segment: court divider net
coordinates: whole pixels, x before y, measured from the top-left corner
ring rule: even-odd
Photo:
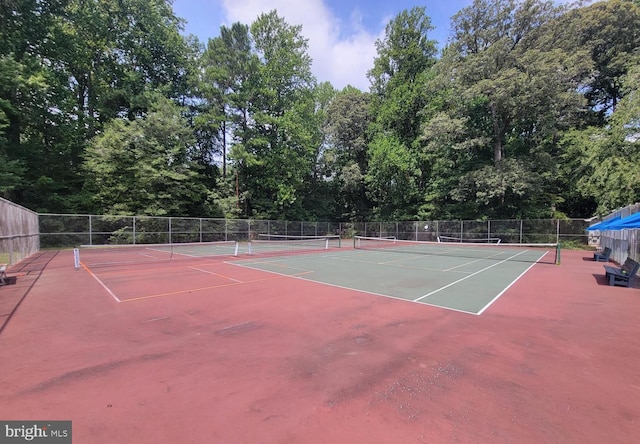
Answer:
[[[222,256],[237,256],[239,252],[239,243],[235,241],[216,241],[212,242],[181,243],[163,244],[124,244],[80,246],[74,250],[74,264],[77,268],[82,264],[89,267],[112,266],[143,263],[163,262]]]
[[[560,244],[552,243],[503,243],[437,242],[400,240],[393,238],[383,238],[354,236],[354,248],[362,250],[377,250],[398,253],[405,253],[438,257],[460,257],[487,260],[533,262],[556,264],[560,264]]]
[[[260,234],[258,240],[253,240],[248,243],[249,254],[253,255],[258,254],[297,252],[320,250],[325,250],[335,247],[341,247],[341,239],[339,235],[317,236],[297,236],[265,234]]]

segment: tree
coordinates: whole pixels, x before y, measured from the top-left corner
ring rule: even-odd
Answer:
[[[336,199],[338,203],[339,212],[337,216],[341,220],[359,221],[364,220],[370,216],[370,203],[366,194],[365,177],[368,170],[367,150],[370,141],[369,130],[372,120],[370,105],[371,96],[353,87],[346,87],[335,96],[328,109],[325,129],[329,147],[324,154],[323,158],[328,170],[328,175],[335,184]]]
[[[442,139],[442,135],[433,131],[455,126],[457,133],[452,141],[456,146],[448,154],[471,159],[458,174],[459,181],[449,196],[471,211],[461,216],[476,218],[480,215],[495,218],[531,217],[550,217],[558,204],[557,163],[556,157],[558,133],[577,121],[583,108],[578,88],[581,74],[589,69],[582,52],[576,51],[570,54],[549,45],[540,37],[549,29],[548,24],[562,12],[550,2],[499,0],[476,0],[473,5],[460,11],[452,18],[453,37],[438,68],[439,75],[450,81],[454,94],[440,94],[446,100],[439,106],[452,123],[431,127],[424,135],[424,142],[433,148],[432,140]]]
[[[374,204],[373,213],[380,220],[409,220],[414,219],[413,206],[414,195],[412,191],[416,189],[415,179],[416,175],[416,159],[402,142],[393,136],[378,136],[371,142],[368,154],[368,171],[365,177],[368,195]]]
[[[133,118],[147,109],[147,92],[161,90],[165,95],[178,98],[186,89],[193,50],[179,34],[181,21],[174,16],[170,2],[165,0],[14,0],[0,3],[0,33],[3,43],[0,53],[0,76],[10,81],[0,86],[0,107],[7,123],[1,130],[6,141],[5,154],[8,163],[22,165],[24,174],[11,176],[12,183],[5,187],[16,201],[39,211],[74,211],[87,209],[88,201],[82,191],[84,179],[81,167],[84,151],[88,140],[100,131],[103,124],[114,118]]]
[[[336,188],[330,164],[327,160],[327,153],[331,148],[328,134],[325,130],[329,115],[330,108],[338,93],[329,82],[323,82],[316,85],[313,90],[314,112],[309,116],[312,120],[306,122],[307,128],[307,142],[313,149],[313,161],[310,171],[301,191],[304,211],[311,218],[317,220],[334,220],[338,218],[339,210],[337,210],[339,194]]]
[[[259,17],[250,27],[254,50],[260,62],[256,73],[249,81],[251,85],[248,125],[241,138],[235,139],[230,155],[236,166],[242,191],[247,191],[246,214],[252,216],[275,218],[300,218],[306,216],[300,192],[313,169],[316,159],[319,127],[313,127],[315,107],[313,92],[316,81],[311,72],[311,60],[307,53],[307,40],[301,36],[301,27],[288,24],[273,11]]]
[[[638,64],[638,49],[640,45],[640,4],[629,0],[606,0],[581,8],[572,9],[559,19],[556,28],[558,45],[569,51],[577,50],[585,51],[593,62],[594,68],[585,79],[583,90],[591,108],[597,112],[601,123],[603,118],[614,111],[622,97],[622,79],[631,67]]]
[[[615,112],[607,119],[608,124],[604,127],[590,127],[567,132],[562,140],[565,151],[564,167],[567,178],[575,183],[577,192],[584,200],[592,199],[597,204],[596,214],[605,215],[614,210],[640,200],[640,126],[640,68],[636,67],[630,69],[627,75],[622,78],[620,90],[622,95]]]
[[[437,51],[436,42],[428,38],[428,34],[433,28],[424,7],[416,7],[403,11],[390,21],[385,30],[385,36],[376,42],[377,53],[372,70],[368,74],[371,83],[373,124],[372,131],[380,147],[387,146],[409,154],[413,159],[411,168],[403,168],[403,174],[415,175],[409,180],[397,182],[413,188],[404,188],[402,200],[392,197],[386,191],[369,189],[368,196],[378,198],[389,198],[403,208],[390,206],[388,202],[375,202],[381,213],[377,213],[379,217],[390,217],[384,211],[408,217],[416,212],[426,179],[424,175],[428,167],[422,163],[417,142],[423,117],[422,111],[428,103],[424,88],[430,75],[430,69],[435,64]],[[373,168],[368,171],[368,186],[381,185],[388,182],[385,177],[375,178],[375,174],[380,173],[386,175],[382,170]],[[378,159],[382,152],[377,152],[370,159]]]
[[[203,71],[200,87],[201,96],[205,103],[196,121],[197,128],[202,136],[199,141],[207,158],[220,156],[223,164],[223,176],[226,177],[227,147],[230,143],[227,139],[227,134],[233,134],[235,139],[243,143],[247,142],[252,89],[251,80],[256,78],[259,61],[252,51],[251,40],[248,26],[235,22],[231,28],[221,27],[220,36],[209,40],[206,50],[201,59]]]
[[[94,197],[97,211],[107,214],[128,214],[188,216],[194,214],[208,214],[208,210],[203,204],[207,199],[207,190],[198,178],[198,167],[191,159],[189,150],[193,142],[192,132],[182,115],[183,110],[167,99],[157,95],[149,99],[150,111],[143,117],[138,117],[131,121],[116,119],[106,125],[104,131],[93,139],[87,149],[85,169],[90,179],[86,185]]]

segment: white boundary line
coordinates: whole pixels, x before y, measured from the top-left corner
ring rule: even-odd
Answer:
[[[414,300],[414,302],[418,302],[425,298],[426,298],[445,289],[457,284],[467,279],[485,271],[494,267],[510,260],[520,255],[529,251],[530,250],[525,250],[501,261],[495,263],[489,266],[475,272],[453,282],[433,291],[422,296]]]
[[[486,305],[478,312],[475,314],[480,315],[487,309],[499,298],[512,286],[523,276],[543,257],[548,253],[545,253],[540,259],[532,264],[517,277],[506,287],[497,295]]]
[[[122,302],[97,276],[85,265],[81,263],[82,267],[101,285],[116,302],[120,303]]]
[[[431,304],[421,300],[430,296],[482,272],[508,261],[520,255],[530,251],[531,250],[524,250],[503,260],[495,263],[483,269],[479,270],[427,294],[415,299],[410,299],[368,291],[310,279],[297,275],[291,275],[263,269],[251,265],[266,264],[277,262],[268,260],[260,261],[250,261],[224,262],[227,264],[234,265],[274,274],[286,277],[290,277],[342,289],[384,297],[407,302],[417,303],[452,311],[479,316],[486,310],[503,294],[545,256],[549,253],[547,251],[541,256],[509,284],[487,304],[478,312],[474,312],[436,304]],[[375,263],[366,261],[356,261],[358,262]],[[322,256],[325,257],[333,257],[331,256]]]
[[[416,302],[413,300],[401,297],[364,290],[316,280],[306,278],[300,275],[293,275],[281,273],[247,265],[239,261],[237,262],[224,262],[227,264],[234,265],[280,276],[294,278],[313,283],[365,294],[392,299],[408,303],[414,303],[451,311],[467,314],[477,315],[475,313],[451,307],[427,303],[428,302]],[[262,262],[249,262],[249,264],[260,264],[269,263],[267,260]]]

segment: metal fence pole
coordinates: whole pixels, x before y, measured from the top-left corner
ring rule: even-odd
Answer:
[[[523,220],[520,220],[520,230],[519,243],[523,243]]]

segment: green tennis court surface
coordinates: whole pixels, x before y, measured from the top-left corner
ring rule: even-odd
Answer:
[[[454,246],[441,247],[436,251],[418,251],[412,252],[409,245],[403,245],[403,251],[394,251],[390,248],[332,250],[325,253],[304,254],[292,256],[258,258],[232,262],[237,265],[359,291],[426,304],[473,314],[481,314],[509,287],[530,268],[538,262],[543,262],[537,266],[553,266],[555,251],[551,248],[506,247],[490,246],[477,250]]]

